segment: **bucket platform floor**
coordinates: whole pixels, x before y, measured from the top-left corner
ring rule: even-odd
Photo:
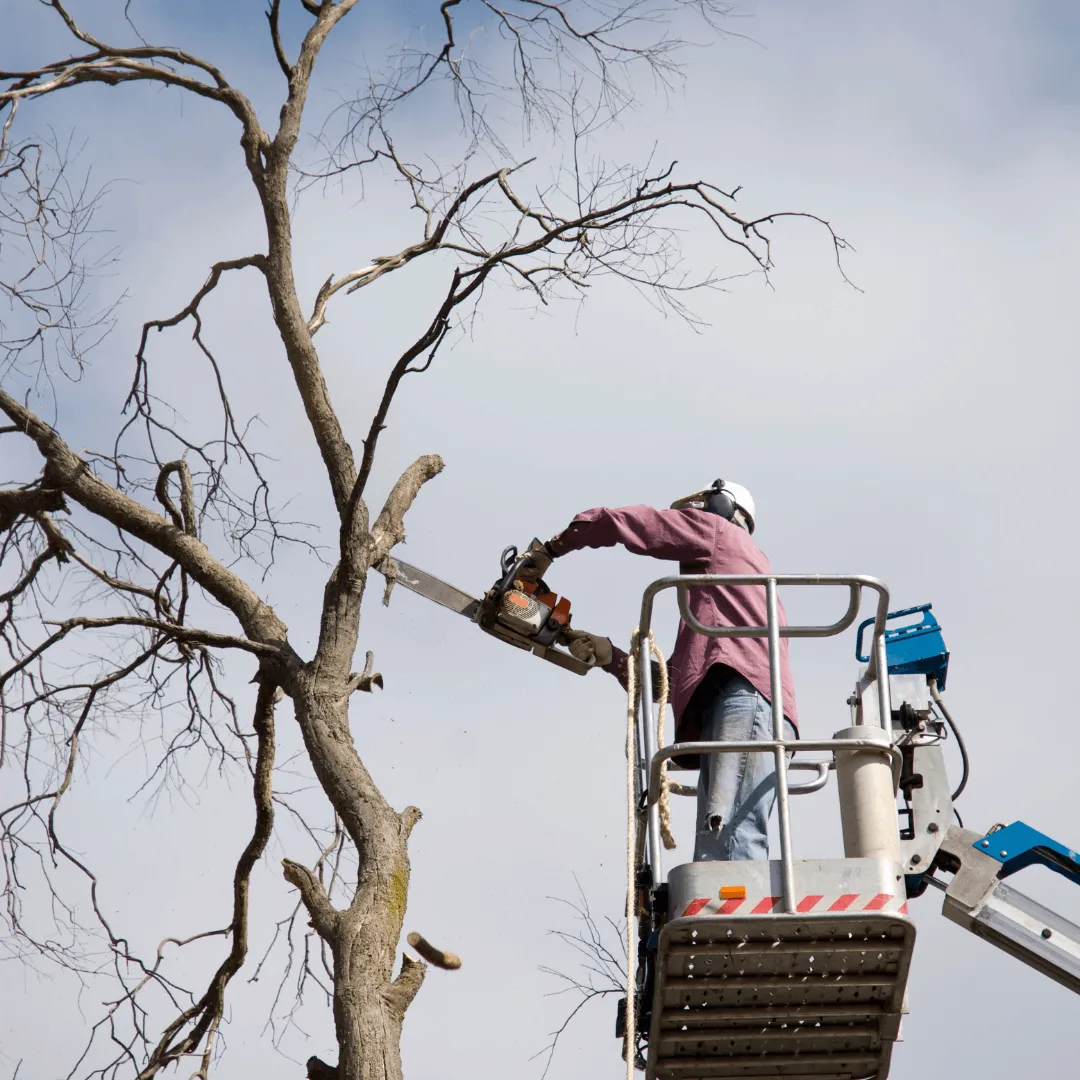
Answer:
[[[647,1080],[690,1080],[737,1077],[831,1080],[884,1080],[888,1073],[893,1045],[898,1036],[916,930],[905,914],[866,911],[857,913],[787,914],[679,917],[663,926],[659,937],[647,1066]]]

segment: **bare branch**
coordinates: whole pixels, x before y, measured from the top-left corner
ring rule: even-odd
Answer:
[[[473,197],[514,170],[500,169],[468,185],[458,194],[433,230],[420,242],[406,248],[394,255],[376,258],[369,266],[345,275],[335,282],[332,277],[325,282],[318,293],[312,314],[307,324],[312,335],[325,324],[325,314],[329,299],[344,288],[349,294],[372,283],[385,274],[403,267],[421,256],[440,249],[447,232],[467,207]],[[400,170],[406,172],[405,168],[390,145],[386,155],[391,157]]]
[[[283,47],[280,34],[280,10],[281,0],[271,0],[271,6],[267,14],[275,56],[282,71],[289,80],[292,76],[292,67],[288,60]]]
[[[389,495],[372,529],[372,538],[374,542],[374,551],[371,565],[378,563],[388,554],[393,546],[405,538],[404,518],[424,483],[438,475],[444,469],[444,463],[439,455],[429,454],[419,458],[402,474]]]
[[[300,891],[301,898],[316,930],[323,938],[333,939],[337,933],[340,915],[332,906],[323,886],[316,875],[302,865],[287,859],[282,860],[283,875],[287,881]]]
[[[226,271],[255,267],[266,273],[266,256],[259,254],[229,260],[222,260],[213,265],[206,281],[186,306],[174,315],[166,319],[152,320],[144,324],[138,354],[144,353],[148,336],[151,329],[159,331],[177,325],[186,319],[195,317],[198,313],[201,302],[215,289]]]
[[[177,625],[153,619],[127,616],[97,618],[87,617],[75,617],[56,623],[45,622],[59,627],[57,636],[62,636],[76,629],[102,629],[126,626],[147,628],[178,642],[202,645],[213,648],[235,648],[250,652],[258,656],[280,660],[281,653],[277,648],[244,638],[191,627]]]
[[[182,88],[196,94],[225,104],[243,124],[247,134],[253,137],[261,131],[254,108],[245,96],[232,87],[218,68],[193,55],[174,48],[154,46],[119,48],[105,44],[81,29],[59,0],[48,0],[49,5],[55,9],[72,35],[93,50],[88,54],[22,71],[0,71],[0,81],[12,84],[6,89],[0,89],[0,111],[5,105],[13,106],[22,99],[37,97],[84,83],[97,82],[112,85],[133,81],[154,81]],[[196,74],[181,74],[184,69],[191,69]]]
[[[165,464],[160,471],[155,490],[156,497],[169,513],[175,526],[191,536],[197,536],[193,484],[191,472],[186,462],[182,459]],[[180,478],[181,496],[181,510],[177,510],[168,493],[168,477],[174,473]]]
[[[561,1038],[581,1010],[592,1001],[611,995],[625,995],[626,979],[625,935],[623,926],[607,919],[602,927],[593,916],[581,886],[575,877],[578,890],[578,901],[558,900],[571,909],[580,928],[572,931],[550,931],[563,944],[568,945],[581,960],[582,974],[568,974],[547,966],[541,968],[542,972],[557,979],[562,986],[552,994],[570,993],[580,998],[550,1036],[551,1041],[533,1057],[546,1056],[542,1078],[547,1076]],[[615,952],[606,942],[609,933],[617,943]]]
[[[0,388],[0,408],[34,440],[46,463],[46,480],[60,488],[71,498],[118,528],[152,545],[178,562],[212,595],[232,611],[251,638],[258,643],[285,642],[285,629],[273,612],[242,579],[215,560],[203,544],[134,500],[97,478],[52,428]]]
[[[232,946],[228,955],[219,967],[203,997],[169,1024],[139,1076],[139,1080],[148,1080],[168,1066],[197,1051],[204,1038],[203,1070],[207,1067],[215,1035],[224,1014],[226,988],[246,960],[249,940],[248,917],[251,873],[264,851],[273,830],[272,780],[275,750],[274,705],[276,686],[269,680],[262,680],[255,709],[254,725],[258,748],[254,779],[255,827],[237,863],[233,885],[233,914],[230,926]],[[192,1028],[180,1039],[181,1032],[190,1023]]]
[[[400,973],[387,990],[388,999],[398,1016],[403,1016],[423,984],[428,966],[411,958],[408,954],[403,954]],[[444,954],[448,957],[453,957],[453,954]]]
[[[401,356],[392,369],[385,386],[382,398],[370,425],[364,444],[364,451],[359,471],[350,496],[347,521],[353,512],[353,508],[362,497],[372,468],[379,435],[385,428],[385,422],[398,387],[415,359],[429,349],[431,357],[449,332],[451,316],[456,308],[467,301],[482,285],[491,269],[475,273],[464,285],[460,271],[455,271],[450,288],[438,311],[426,330]]]
[[[68,509],[61,490],[57,488],[41,487],[34,487],[20,490],[0,490],[0,533],[10,529],[21,516],[35,516],[50,511],[64,511]]]

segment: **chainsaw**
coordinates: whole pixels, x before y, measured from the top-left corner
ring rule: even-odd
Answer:
[[[468,618],[486,632],[518,648],[524,649],[549,662],[583,676],[594,665],[577,659],[566,650],[571,619],[571,600],[556,595],[543,581],[527,582],[520,578],[521,569],[529,563],[529,551],[542,545],[535,539],[529,549],[520,555],[516,546],[506,547],[500,559],[501,574],[492,587],[479,600],[409,564],[395,559],[392,571],[380,570],[391,581]]]

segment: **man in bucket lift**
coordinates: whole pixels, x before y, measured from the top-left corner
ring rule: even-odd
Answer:
[[[534,580],[545,574],[553,559],[582,548],[600,548],[621,544],[632,553],[679,562],[683,574],[769,574],[769,562],[751,538],[755,527],[755,506],[748,489],[719,479],[710,487],[676,501],[668,511],[642,506],[591,509],[576,516],[567,528],[532,553],[531,565],[521,576]],[[766,741],[773,737],[767,638],[709,637],[694,632],[680,621],[675,648],[669,663],[671,700],[676,720],[675,741]],[[694,861],[768,859],[768,821],[775,799],[775,763],[771,752],[706,755],[701,761],[697,794],[697,826]],[[725,626],[767,625],[765,588],[761,585],[689,589],[690,612],[704,625]],[[606,638],[573,631],[570,652],[583,662],[592,659],[626,685],[627,656]],[[796,711],[786,638],[780,639],[785,738],[795,738]],[[781,626],[787,621],[781,606]]]

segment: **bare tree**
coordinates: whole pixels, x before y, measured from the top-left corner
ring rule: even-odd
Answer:
[[[149,1078],[189,1058],[205,1080],[218,1052],[231,982],[248,960],[250,882],[283,810],[313,845],[306,863],[285,859],[281,870],[300,898],[274,940],[302,941],[295,995],[321,991],[333,1013],[340,1056],[334,1067],[312,1058],[309,1077],[390,1080],[401,1077],[399,1043],[403,1020],[431,961],[451,969],[460,962],[414,935],[409,940],[428,963],[405,954],[394,973],[409,888],[408,842],[421,811],[389,806],[354,744],[348,719],[352,695],[382,684],[369,652],[363,670],[353,668],[368,571],[389,571],[413,501],[444,464],[434,453],[421,454],[395,481],[376,513],[369,488],[379,442],[403,378],[426,371],[440,347],[487,300],[519,288],[538,303],[584,295],[595,280],[610,276],[688,319],[687,293],[723,280],[681,266],[678,229],[706,231],[739,260],[730,272],[769,274],[769,226],[786,214],[743,215],[732,191],[705,180],[678,178],[676,165],[609,166],[593,155],[595,135],[633,101],[637,79],[677,80],[680,19],[711,26],[725,12],[721,0],[448,0],[430,10],[441,35],[432,47],[408,46],[313,126],[304,117],[317,59],[357,0],[269,0],[264,33],[284,87],[274,125],[265,126],[250,98],[218,66],[183,49],[146,42],[125,4],[124,45],[107,42],[84,27],[61,0],[36,0],[55,21],[56,57],[0,73],[0,239],[2,459],[20,472],[0,487],[0,776],[16,796],[0,809],[4,920],[0,948],[29,962],[61,965],[87,978],[109,974],[117,987],[71,1074]],[[113,307],[96,305],[86,282],[115,253],[103,249],[92,222],[102,196],[79,172],[74,148],[34,123],[37,102],[93,84],[141,83],[207,100],[231,114],[266,235],[262,250],[217,261],[180,311],[146,321],[134,349],[131,389],[120,416],[92,420],[97,450],[75,449],[81,374],[113,323]],[[145,777],[149,788],[178,781],[194,753],[249,775],[255,817],[249,840],[236,859],[232,905],[220,926],[140,955],[114,921],[92,865],[65,840],[59,810],[74,781],[94,774],[79,758],[88,737],[119,714],[157,717],[164,749]],[[298,397],[324,468],[336,531],[313,652],[306,656],[259,588],[281,545],[304,542],[305,533],[282,517],[266,471],[264,449],[231,396],[233,363],[213,352],[202,330],[206,298],[242,271],[265,287],[283,359],[267,357],[262,375]],[[360,432],[360,458],[326,383],[316,337],[333,303],[430,256],[447,274],[441,300],[417,319],[410,345],[387,362],[374,413]],[[397,178],[417,218],[416,240],[400,250],[313,283],[297,281],[293,251],[294,207],[330,182],[353,183],[379,171]],[[214,409],[187,423],[155,393],[151,342],[158,332],[188,326],[217,393]],[[462,150],[448,168],[402,150],[409,109],[446,98],[455,102]],[[325,812],[322,822],[278,780],[292,763],[276,759],[276,705],[288,699]],[[202,990],[184,990],[171,974],[170,959],[180,947],[221,937],[223,954]],[[508,101],[518,122],[546,132],[557,156],[542,163],[510,152],[505,133]],[[245,721],[229,690],[237,665],[257,668],[254,709]],[[479,26],[497,43],[470,51]],[[819,222],[838,256],[845,246],[824,220]]]
[[[542,965],[540,971],[555,980],[557,987],[549,996],[568,997],[572,1004],[561,1022],[550,1034],[550,1041],[535,1057],[542,1059],[544,1064],[541,1080],[549,1074],[560,1040],[572,1023],[589,1003],[612,995],[625,997],[627,958],[625,922],[618,922],[607,916],[599,923],[593,914],[581,885],[575,879],[579,895],[575,901],[553,898],[573,912],[573,929],[556,929],[549,932],[558,942],[572,951],[577,967],[575,971],[566,972],[548,965]]]

